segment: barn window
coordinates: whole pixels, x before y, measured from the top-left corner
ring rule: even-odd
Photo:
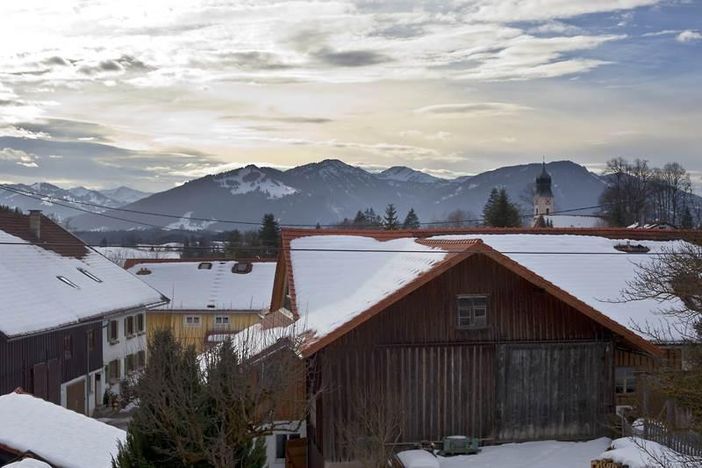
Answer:
[[[618,394],[628,394],[635,393],[636,389],[636,379],[634,371],[634,368],[628,367],[616,367],[615,370],[615,392]]]
[[[185,326],[190,327],[199,327],[201,322],[200,320],[200,316],[194,315],[184,316],[184,322]]]
[[[113,344],[118,342],[118,329],[119,329],[117,320],[111,320],[109,324],[109,341],[112,345]]]
[[[487,296],[475,295],[459,295],[457,298],[457,328],[462,329],[478,329],[487,327]]]
[[[210,262],[201,262],[198,266],[198,270],[211,270],[212,268],[212,263]]]

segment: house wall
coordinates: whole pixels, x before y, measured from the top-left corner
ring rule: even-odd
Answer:
[[[260,311],[248,311],[244,312],[222,311],[197,310],[193,311],[147,311],[147,332],[149,337],[153,336],[155,331],[164,328],[172,330],[175,337],[182,343],[195,346],[197,352],[204,351],[207,334],[218,333],[229,333],[239,331],[258,322],[260,318]],[[215,328],[215,316],[228,315],[230,323],[228,328]],[[195,327],[185,325],[185,317],[189,315],[196,315],[201,317],[201,322],[199,326]]]
[[[0,394],[8,393],[20,386],[28,392],[44,398],[57,404],[61,403],[60,385],[102,368],[101,323],[95,322],[74,327],[60,329],[11,341],[0,335]],[[64,351],[64,336],[71,336],[72,350],[70,359]],[[87,332],[92,332],[95,344],[90,352],[87,348]]]
[[[147,337],[146,332],[148,325],[148,318],[146,312],[143,310],[138,313],[122,314],[111,317],[103,322],[102,333],[103,359],[103,365],[104,371],[101,377],[100,384],[98,390],[100,394],[100,400],[102,400],[102,396],[106,390],[117,395],[121,393],[120,381],[127,377],[126,365],[125,361],[128,355],[134,355],[141,351],[147,352]],[[114,359],[120,362],[120,369],[119,376],[116,380],[110,378],[108,366]],[[129,337],[126,332],[125,317],[134,316],[134,334]],[[110,321],[117,321],[117,341],[110,340]],[[137,331],[137,315],[143,314],[145,327],[143,332]]]
[[[611,332],[576,310],[482,255],[474,255],[338,339],[310,358],[310,367],[316,367],[317,373],[309,378],[308,387],[313,392],[320,392],[309,419],[308,438],[314,446],[309,453],[319,451],[328,462],[346,459],[342,432],[350,415],[369,404],[359,400],[369,397],[388,396],[385,404],[402,414],[402,441],[440,440],[444,435],[461,434],[482,438],[486,442],[551,438],[571,439],[590,438],[607,432],[602,419],[614,410],[612,359],[615,339]],[[480,330],[457,329],[457,294],[486,294],[488,298],[488,327]],[[581,424],[560,424],[564,417],[570,419]],[[519,391],[522,404],[511,400]]]

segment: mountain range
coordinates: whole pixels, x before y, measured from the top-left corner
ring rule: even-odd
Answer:
[[[252,165],[192,180],[180,186],[117,206],[101,203],[108,207],[151,213],[143,214],[105,208],[100,214],[74,214],[69,221],[73,230],[114,230],[146,228],[150,226],[188,230],[243,230],[255,228],[264,213],[274,213],[282,224],[322,225],[338,223],[345,218],[353,218],[356,212],[370,207],[381,215],[388,202],[395,205],[401,218],[413,207],[423,222],[444,220],[453,210],[462,209],[470,218],[478,218],[492,188],[498,186],[505,187],[512,199],[521,204],[528,213],[531,209],[531,192],[534,181],[542,167],[538,163],[504,167],[476,175],[447,180],[405,167],[393,167],[379,173],[373,173],[337,160],[331,159],[282,170]],[[546,165],[552,177],[557,211],[597,206],[599,197],[606,184],[604,179],[572,161],[557,161]],[[97,193],[113,200],[114,191]],[[596,210],[590,209],[578,212],[585,215]],[[81,196],[97,196],[91,190]],[[70,196],[78,198],[78,194],[73,189]],[[98,209],[82,206],[94,212]]]

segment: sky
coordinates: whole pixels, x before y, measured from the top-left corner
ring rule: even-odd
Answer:
[[[657,166],[675,160],[689,169],[698,188],[702,188],[702,0],[452,0],[419,2],[395,0],[286,1],[182,0],[65,1],[25,0],[0,3],[0,183],[46,181],[69,187],[107,188],[124,185],[151,191],[167,189],[193,178],[250,164],[285,168],[333,157],[374,171],[401,164],[445,178],[472,174],[502,166],[547,160],[571,159],[599,172],[610,157],[642,158]]]

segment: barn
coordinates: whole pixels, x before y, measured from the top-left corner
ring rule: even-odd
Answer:
[[[486,444],[543,439],[582,440],[608,434],[617,403],[635,390],[634,368],[665,365],[672,352],[642,333],[640,325],[667,327],[670,319],[659,315],[660,304],[647,301],[633,303],[620,300],[627,280],[634,277],[638,263],[649,261],[655,254],[681,246],[681,241],[657,234],[627,231],[562,229],[533,231],[509,231],[397,232],[284,230],[270,310],[288,309],[298,320],[298,330],[304,330],[302,353],[308,364],[307,389],[313,400],[307,426],[309,466],[325,466],[350,459],[347,428],[362,406],[370,406],[367,397],[380,398],[392,413],[400,414],[398,444],[441,440],[444,436],[459,434],[478,437]],[[667,346],[682,336],[667,336]]]

